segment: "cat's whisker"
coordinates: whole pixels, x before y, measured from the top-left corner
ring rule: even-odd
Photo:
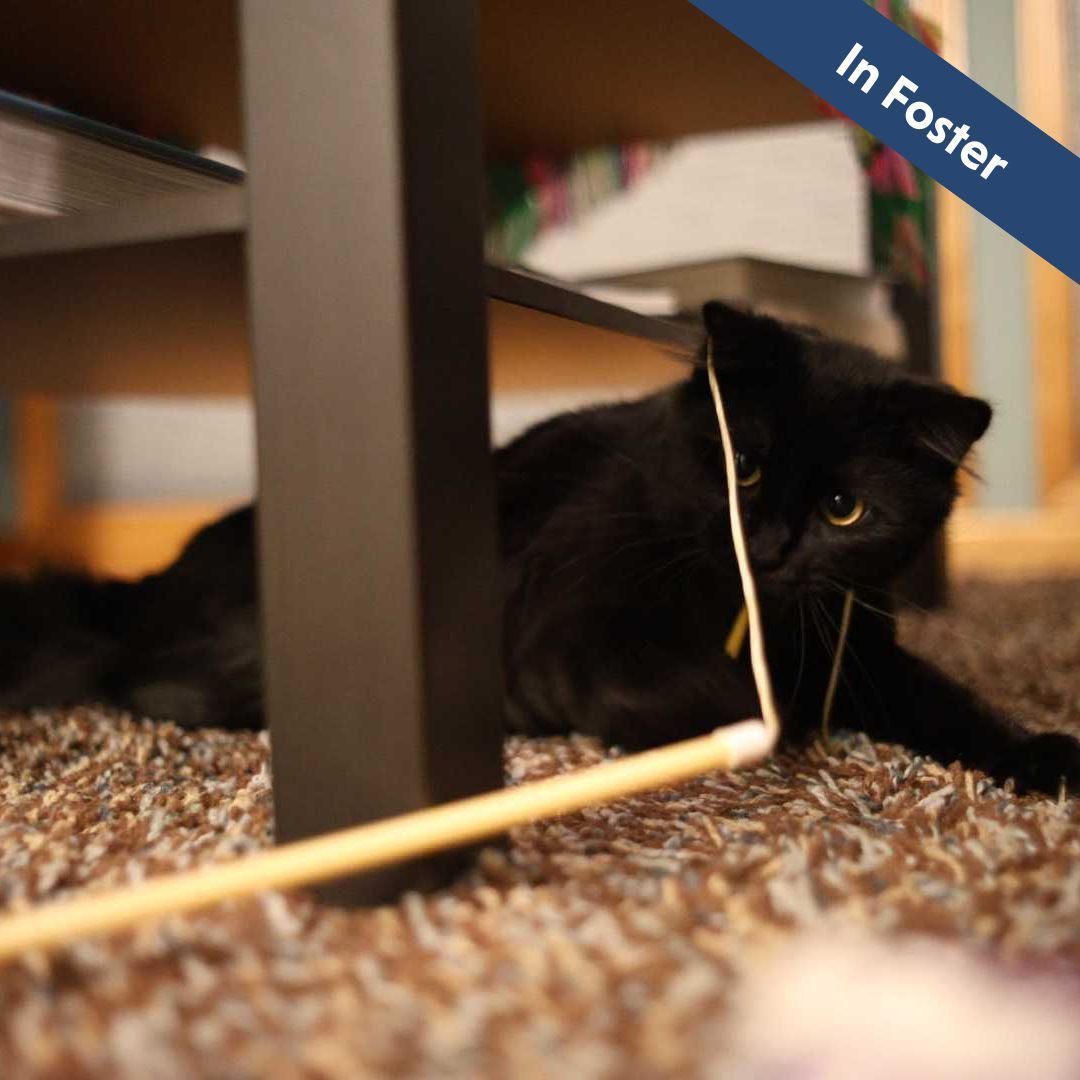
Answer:
[[[819,598],[811,594],[808,598],[810,601],[809,611],[813,625],[826,652],[830,655],[835,643],[829,641],[825,628],[820,616],[819,607],[822,604]]]
[[[858,595],[857,586],[846,586],[834,579],[825,579],[826,584],[833,588],[842,595],[846,595],[850,590],[853,594],[854,602],[865,609],[890,620],[896,622],[898,617],[895,613],[871,604]]]
[[[797,675],[791,695],[792,702],[796,698],[801,685],[804,673],[806,654],[806,639],[805,616],[802,597],[797,599],[797,608],[799,616],[798,631],[800,650],[800,655]]]
[[[859,591],[864,589],[879,593],[891,600],[894,594],[890,589],[852,582],[849,587],[855,590],[855,602],[861,606],[880,615],[890,619],[895,623],[899,623],[900,617],[897,613],[878,608],[859,596]],[[960,631],[948,623],[942,623],[943,628],[957,639],[985,650],[990,650],[994,647],[990,641]],[[906,598],[903,602],[905,607],[909,607],[922,616],[933,617],[936,612]],[[842,591],[847,590],[842,583],[844,578],[828,582]]]
[[[688,539],[697,535],[697,530],[672,534],[668,533],[655,536],[641,537],[628,541],[615,550],[605,555],[605,559],[608,563],[627,551],[646,546],[666,544]],[[553,578],[563,575],[566,570],[585,560],[593,558],[596,554],[590,550],[579,553],[557,567],[547,572],[548,578]]]
[[[812,606],[810,610],[826,653],[831,657],[839,647],[840,631],[824,603],[819,597],[811,595]],[[839,673],[839,680],[846,689],[853,703],[858,705],[860,698],[853,681],[848,675],[841,662]],[[881,696],[862,663],[851,649],[849,641],[845,645],[845,656],[850,652],[867,675],[868,683],[880,702]],[[830,641],[828,631],[830,626],[836,633],[836,638]]]
[[[596,556],[591,550],[577,554],[553,570],[543,570],[528,588],[543,590],[548,603],[565,598],[585,586],[594,571],[593,567],[588,567],[584,573],[566,581],[567,571],[584,561],[591,560]],[[628,541],[605,557],[605,565],[609,565],[618,555],[637,548],[666,544],[684,544],[700,536],[697,529],[674,533],[667,533],[656,536],[641,537]],[[678,552],[673,562],[698,552],[704,557],[708,553],[699,546]],[[653,567],[649,567],[648,577],[652,576]]]
[[[699,546],[679,553],[667,562],[658,567],[650,568],[648,572],[637,579],[632,584],[639,586],[655,578],[661,577],[667,572],[679,566],[686,568],[693,565],[700,558],[704,558],[707,554],[707,550]]]
[[[678,547],[698,537],[697,529],[681,533],[669,534],[659,537],[629,542],[616,549],[607,559],[610,564],[620,555],[642,546],[657,545],[673,545]],[[687,554],[687,549],[677,550],[674,560],[678,560]],[[649,577],[656,568],[651,566],[645,577]],[[698,548],[691,548],[690,551],[696,551]]]
[[[886,598],[891,600],[894,594],[891,588],[872,585],[865,582],[846,578],[835,574],[833,577],[825,579],[831,584],[846,589],[850,588],[859,592],[866,590],[877,593]]]
[[[866,679],[867,684],[882,707],[886,704],[878,688],[870,671],[859,655],[850,638],[845,647],[845,655],[850,655],[861,670]],[[822,601],[822,613],[837,633],[837,640],[839,640],[840,632],[839,627],[826,605]],[[841,665],[840,674],[841,678],[851,693],[853,699],[857,699],[853,683],[849,680]]]
[[[612,511],[606,510],[598,511],[596,505],[584,501],[568,504],[565,509],[567,513],[571,513],[584,517],[593,522],[602,522],[622,520],[636,521],[647,520],[658,521],[657,514],[654,509],[643,509]],[[603,496],[603,489],[597,486],[585,488],[580,494],[584,495]]]
[[[614,458],[628,465],[647,478],[652,476],[652,469],[629,454],[623,448],[590,435],[593,442]],[[700,492],[669,477],[666,482],[674,489],[696,501],[700,498]]]
[[[870,604],[862,600],[856,595],[853,600],[859,606],[875,615],[885,618],[895,624],[899,622],[899,616]]]
[[[836,631],[836,639],[831,644],[827,639],[827,634],[823,633],[822,638],[828,652],[833,655],[839,646],[840,638],[840,632],[839,628],[831,617],[825,604],[820,598],[815,596],[813,599],[822,619],[826,620],[826,624]],[[839,669],[839,680],[847,690],[853,702],[857,704],[859,697],[851,680],[845,672],[842,663]],[[850,645],[845,643],[845,654],[850,651]]]

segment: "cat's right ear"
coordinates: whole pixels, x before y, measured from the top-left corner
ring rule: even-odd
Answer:
[[[894,402],[918,442],[954,466],[959,467],[975,442],[985,434],[992,417],[992,408],[987,402],[979,398],[966,395],[945,384],[922,380],[898,383],[892,394]]]
[[[707,349],[710,344],[717,373],[728,372],[751,365],[758,368],[777,359],[795,340],[794,335],[775,319],[714,300],[703,305],[702,316],[708,338]]]

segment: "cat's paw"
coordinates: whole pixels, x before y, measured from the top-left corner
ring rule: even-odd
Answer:
[[[1051,795],[1058,795],[1063,781],[1067,792],[1080,795],[1080,742],[1068,735],[1053,733],[1044,733],[1031,736],[1018,743],[998,764],[994,771],[1001,779],[1014,778],[1017,792],[1039,792]]]

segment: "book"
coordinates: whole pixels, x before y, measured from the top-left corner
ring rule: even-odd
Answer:
[[[756,310],[786,321],[813,327],[830,336],[875,350],[886,357],[900,359],[905,351],[903,328],[891,308],[888,280],[876,275],[823,270],[753,257],[732,257],[648,268],[604,277],[574,286],[595,294],[599,290],[652,293],[655,289],[669,294],[677,312],[699,323],[701,306],[708,300],[717,299]]]
[[[243,181],[244,173],[240,168],[182,148],[117,128],[5,91],[0,91],[0,223],[28,218],[53,216],[120,205],[146,197],[210,189]]]
[[[567,223],[544,230],[519,258],[531,270],[565,281],[595,281],[648,268],[745,256],[832,271],[864,275],[872,271],[868,185],[854,146],[850,125],[841,121],[823,121],[695,136],[675,141],[662,161],[633,185]]]

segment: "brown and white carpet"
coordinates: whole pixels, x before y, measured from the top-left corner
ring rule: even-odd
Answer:
[[[738,775],[711,774],[685,786],[517,830],[507,851],[486,851],[472,875],[451,890],[367,912],[323,908],[304,897],[273,894],[0,968],[0,1077],[188,1077],[654,1077],[1080,1076],[1080,845],[1080,799],[1019,798],[979,776],[850,735],[827,753],[817,748]],[[0,907],[11,909],[211,860],[231,859],[269,843],[271,809],[266,736],[180,730],[89,710],[0,719]],[[950,613],[906,618],[906,639],[1033,727],[1080,730],[1080,582],[962,587]],[[596,762],[603,752],[586,739],[509,742],[506,771],[518,781]]]

